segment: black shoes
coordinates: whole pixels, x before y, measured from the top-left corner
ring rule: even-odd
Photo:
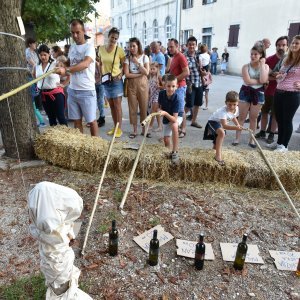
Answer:
[[[98,121],[97,119],[98,127],[103,127],[105,124],[105,117],[99,117]]]

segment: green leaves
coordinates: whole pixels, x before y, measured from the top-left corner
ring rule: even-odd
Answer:
[[[70,36],[69,35],[69,22],[73,19],[78,18],[84,21],[88,20],[88,15],[93,12],[95,12],[94,4],[100,1],[98,0],[59,0],[47,1],[43,0],[39,1],[35,0],[24,0],[25,2],[24,9],[22,17],[25,23],[33,22],[34,25],[36,36],[38,42],[56,42]]]

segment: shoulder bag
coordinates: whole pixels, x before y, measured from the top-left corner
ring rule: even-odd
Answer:
[[[113,68],[114,64],[117,51],[118,47],[119,46],[116,46],[116,50],[115,51],[113,60],[111,70],[111,72],[107,73],[102,75],[101,79],[101,83],[104,84],[105,84],[109,83],[113,81],[112,72],[113,72]]]

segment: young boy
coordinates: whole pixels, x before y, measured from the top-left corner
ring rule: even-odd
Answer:
[[[160,112],[163,117],[163,127],[164,143],[166,148],[172,149],[171,158],[172,162],[176,164],[179,162],[178,149],[178,128],[182,122],[183,118],[183,112],[179,111],[180,107],[179,100],[175,92],[177,88],[177,78],[173,75],[167,75],[165,79],[165,90],[160,91],[158,100],[161,111]],[[172,135],[172,146],[171,148],[170,138]]]
[[[237,118],[239,114],[238,105],[239,100],[239,96],[237,92],[233,91],[229,91],[226,95],[225,106],[224,106],[216,111],[210,116],[207,124],[205,128],[203,140],[213,140],[213,147],[216,151],[216,154],[214,158],[218,163],[219,165],[224,166],[225,164],[224,160],[222,160],[222,145],[224,140],[225,134],[225,130],[240,130],[244,129],[239,124]],[[227,122],[231,121],[236,125],[228,125]]]

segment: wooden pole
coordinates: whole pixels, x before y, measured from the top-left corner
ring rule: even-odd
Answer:
[[[14,89],[7,93],[1,95],[0,97],[0,101],[1,101],[12,96],[17,93],[24,89],[25,89],[35,83],[41,80],[42,79],[47,77],[56,71],[54,68],[53,70],[49,71],[41,76],[25,84],[18,87],[19,88]]]
[[[266,163],[270,169],[276,180],[280,188],[288,200],[291,206],[300,220],[300,216],[299,213],[293,203],[285,189],[280,180],[278,176],[267,158],[263,152],[262,148],[261,147],[257,141],[252,131],[253,130],[248,129],[249,132],[251,136],[258,148],[264,159]]]
[[[121,210],[122,209],[123,209],[125,203],[133,178],[138,162],[146,138],[150,124],[151,118],[152,118],[154,114],[150,114],[143,122],[149,117],[150,117],[144,126],[147,125],[144,133],[144,137],[141,143],[136,157],[134,163],[129,179],[120,205]],[[156,114],[157,116],[157,113]]]
[[[141,123],[141,126],[144,127],[146,126],[146,124],[151,122],[152,117],[156,116],[161,115],[160,112],[155,112],[157,113],[152,113],[145,118]]]
[[[97,205],[101,189],[104,178],[109,160],[112,149],[112,148],[116,135],[119,124],[118,122],[117,122],[112,139],[109,147],[108,152],[104,166],[102,173],[102,175],[99,183],[97,192],[96,197],[94,203],[93,209],[90,217],[89,222],[82,249],[81,254],[83,255],[85,254],[84,251],[87,244],[87,241],[90,229],[93,219]]]

